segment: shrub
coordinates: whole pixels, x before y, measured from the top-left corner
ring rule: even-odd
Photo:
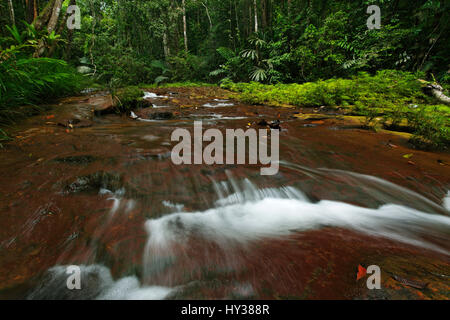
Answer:
[[[0,52],[0,123],[12,122],[16,119],[26,114],[33,107],[26,109],[22,108],[18,109],[17,106],[29,105],[33,105],[59,97],[75,93],[83,88],[86,82],[84,78],[72,67],[65,62],[61,60],[46,58],[24,58],[20,57],[20,53],[23,48],[14,46]]]

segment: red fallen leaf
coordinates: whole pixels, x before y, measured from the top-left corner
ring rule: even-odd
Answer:
[[[51,119],[55,118],[55,115],[50,115],[45,117],[47,118],[45,119]]]
[[[360,265],[358,266],[357,281],[366,276],[367,274],[367,270],[363,267]]]

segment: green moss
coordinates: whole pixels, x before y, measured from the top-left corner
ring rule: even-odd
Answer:
[[[175,83],[155,84],[140,84],[139,86],[143,88],[183,88],[206,87],[211,87],[216,86],[215,84],[199,82],[177,82]]]
[[[378,108],[392,108],[396,105],[400,105],[416,103],[432,102],[421,90],[421,86],[414,75],[410,73],[390,70],[379,71],[374,77],[366,73],[361,73],[351,79],[332,79],[301,84],[287,84],[265,85],[258,83],[234,83],[227,81],[222,83],[223,88],[239,92],[242,100],[247,103],[280,104],[289,104],[300,107],[339,106],[361,105]]]
[[[117,108],[119,112],[127,112],[134,109],[144,106],[144,101],[143,97],[144,95],[144,91],[135,86],[130,86],[128,87],[122,88],[113,93],[114,98],[117,103]]]
[[[258,83],[235,83],[228,81],[222,82],[222,87],[239,93],[238,98],[245,103],[256,104],[268,104],[277,106],[290,105],[301,107],[316,107],[325,106],[329,108],[343,107],[346,113],[365,117],[364,126],[373,127],[377,122],[376,117],[382,117],[384,126],[393,129],[398,129],[403,126],[403,130],[411,131],[414,135],[413,143],[419,147],[430,146],[434,148],[445,149],[449,147],[449,127],[450,107],[436,103],[433,97],[428,96],[423,92],[421,84],[413,73],[390,70],[383,70],[372,76],[366,73],[362,73],[350,79],[332,79],[301,84],[286,84],[266,85]],[[406,121],[406,126],[402,125]]]

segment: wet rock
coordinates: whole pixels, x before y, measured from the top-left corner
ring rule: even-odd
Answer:
[[[153,120],[167,120],[172,119],[174,118],[174,114],[171,112],[159,112],[148,115],[150,116],[148,117]]]
[[[274,120],[276,121],[272,121],[269,125],[270,128],[273,129],[277,130],[281,130],[281,122],[278,120]]]
[[[104,96],[98,96],[90,98],[88,103],[93,106],[92,107],[95,115],[99,116],[107,114],[115,113],[116,106],[117,106],[114,100],[111,95],[106,95]]]
[[[67,184],[64,188],[64,193],[96,192],[97,193],[102,189],[106,189],[114,192],[123,188],[124,184],[123,177],[119,174],[101,171],[89,175],[76,178],[76,180],[71,183]]]
[[[65,120],[58,122],[58,125],[63,127],[72,129],[77,128],[84,128],[91,127],[93,126],[93,122],[89,120],[83,119],[68,119],[70,120]]]
[[[262,119],[262,120],[258,122],[258,126],[262,126],[265,127],[269,125],[267,121],[264,119]]]
[[[110,271],[105,267],[97,265],[91,266],[81,266],[80,281],[81,285],[81,289],[77,290],[69,290],[67,287],[67,280],[69,275],[66,272],[68,267],[60,266],[54,267],[47,271],[42,278],[38,287],[29,293],[27,299],[32,300],[92,300],[99,296],[103,291],[113,284],[113,280]]]
[[[82,74],[88,74],[92,72],[92,69],[90,67],[84,66],[78,66],[77,68],[77,72],[81,73]]]
[[[281,124],[280,120],[276,120],[269,123],[264,119],[257,123],[257,125],[262,127],[266,127],[277,130],[281,130]]]
[[[335,117],[321,114],[310,114],[294,113],[294,117],[298,119],[307,121],[311,120],[316,121],[325,120],[334,118]]]
[[[65,163],[77,165],[86,165],[90,163],[94,162],[97,160],[94,156],[88,155],[82,155],[78,156],[74,156],[62,157],[54,159],[55,162],[61,163]]]
[[[428,287],[429,283],[424,283],[407,279],[396,275],[392,275],[392,278],[398,282],[402,284],[413,288],[422,290]]]

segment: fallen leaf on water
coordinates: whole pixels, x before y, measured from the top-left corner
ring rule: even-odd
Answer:
[[[413,154],[407,154],[402,156],[404,157],[402,158],[409,159],[415,155]]]
[[[412,161],[408,161],[408,164],[413,165],[417,165]]]
[[[367,274],[367,270],[363,267],[360,265],[358,265],[357,281],[366,276]]]

